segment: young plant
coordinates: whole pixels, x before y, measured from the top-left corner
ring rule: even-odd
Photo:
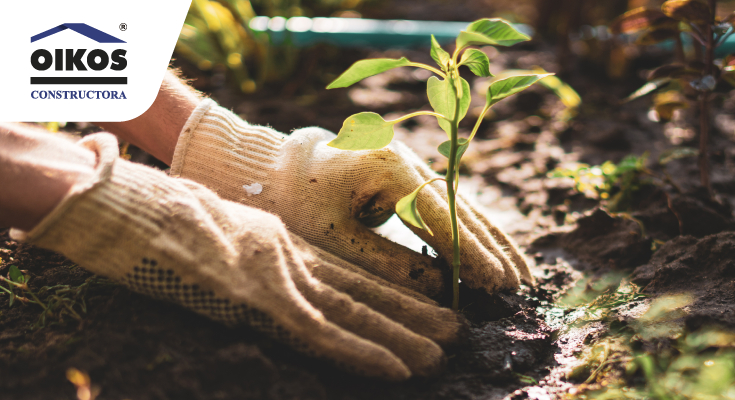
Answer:
[[[572,168],[557,168],[547,174],[548,178],[572,178],[574,182],[574,189],[589,198],[601,200],[601,204],[610,212],[617,213],[628,210],[632,205],[633,195],[645,184],[655,184],[659,186],[671,185],[678,193],[682,192],[681,188],[674,182],[666,170],[666,164],[674,160],[696,156],[700,153],[696,149],[688,147],[679,147],[666,150],[660,154],[658,161],[659,166],[663,168],[663,172],[657,173],[646,166],[649,155],[647,151],[642,156],[631,155],[627,156],[617,164],[607,160],[602,165],[592,166],[585,164],[577,164]]]
[[[700,128],[699,159],[700,177],[702,185],[711,193],[708,151],[710,120],[710,101],[714,90],[720,80],[724,80],[734,85],[735,56],[731,55],[726,57],[721,68],[715,65],[714,54],[716,48],[723,44],[734,31],[735,13],[721,20],[716,18],[716,0],[666,0],[659,11],[642,7],[629,11],[616,19],[611,28],[614,33],[639,34],[637,43],[643,45],[655,44],[665,40],[674,40],[675,62],[660,67],[651,72],[645,85],[625,99],[629,101],[663,88],[667,88],[654,99],[654,107],[661,119],[670,119],[674,110],[688,107],[686,96],[697,100],[699,106]],[[693,40],[694,56],[689,60],[684,53],[681,33],[687,33]]]
[[[731,344],[734,338],[732,333],[716,326],[706,326],[690,332],[680,321],[694,300],[689,294],[662,295],[651,299],[646,312],[625,324],[619,323],[619,313],[609,312],[598,318],[580,318],[580,323],[597,321],[610,326],[610,332],[599,339],[593,339],[588,349],[582,353],[581,363],[568,374],[568,378],[585,381],[569,399],[596,399],[600,400],[635,399],[733,399],[735,372],[735,354]],[[614,307],[626,304],[629,310],[632,302],[640,302],[643,298],[633,287],[609,305]],[[655,351],[651,351],[652,346],[656,346]],[[608,303],[603,297],[602,302]]]
[[[31,289],[28,284],[30,278],[15,265],[10,265],[7,277],[0,276],[0,282],[7,282],[7,287],[0,285],[0,293],[4,292],[9,295],[8,307],[12,307],[16,300],[26,304],[32,303],[41,307],[42,311],[37,321],[31,327],[35,329],[46,326],[47,319],[55,319],[62,324],[66,315],[78,321],[82,320],[80,313],[86,313],[85,295],[89,286],[96,277],[88,278],[81,286],[73,287],[67,285],[45,286],[41,288],[36,292]]]
[[[491,82],[486,92],[486,103],[468,138],[459,138],[458,125],[468,112],[471,96],[469,83],[459,75],[459,66],[466,66],[474,74],[481,77],[491,77],[489,59],[482,51],[469,47],[476,46],[509,46],[531,39],[503,19],[481,19],[472,23],[457,36],[455,50],[451,55],[441,47],[432,35],[430,54],[440,69],[425,64],[412,62],[405,58],[395,59],[371,59],[358,61],[329,85],[328,89],[347,87],[365,78],[399,67],[416,67],[425,69],[437,75],[430,77],[427,83],[427,92],[430,104],[434,111],[419,111],[391,121],[385,121],[380,115],[369,112],[358,113],[346,119],[337,137],[327,145],[344,150],[366,150],[383,148],[392,141],[394,125],[414,116],[429,115],[436,117],[440,126],[447,134],[449,139],[438,147],[439,153],[448,158],[448,167],[445,178],[434,178],[422,184],[411,193],[397,202],[396,213],[406,222],[431,234],[418,212],[417,196],[423,187],[437,180],[443,180],[446,184],[453,244],[453,309],[457,310],[459,296],[458,289],[460,261],[460,247],[455,199],[457,188],[460,159],[474,137],[487,111],[499,101],[523,90],[551,74],[530,72],[504,76]]]
[[[617,164],[607,161],[601,165],[591,166],[587,164],[578,164],[572,168],[557,168],[548,174],[548,178],[574,178],[574,189],[589,198],[599,199],[608,211],[613,212],[624,210],[628,208],[631,197],[640,187],[643,182],[642,178],[653,173],[645,167],[648,156],[647,152],[641,156],[629,155]]]

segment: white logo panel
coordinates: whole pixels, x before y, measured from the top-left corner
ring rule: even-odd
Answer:
[[[4,14],[16,16],[6,19],[0,26],[0,60],[0,121],[126,121],[137,117],[147,110],[155,99],[183,24],[191,0],[130,0],[123,2],[91,0],[37,0],[32,2],[10,2],[4,5]]]

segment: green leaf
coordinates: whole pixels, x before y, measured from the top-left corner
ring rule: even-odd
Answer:
[[[685,64],[673,63],[661,66],[655,69],[648,74],[647,81],[651,81],[657,79],[665,77],[673,78],[686,77],[691,76],[692,79],[703,75],[703,69],[697,70],[692,68],[688,68]]]
[[[644,46],[653,45],[661,42],[667,40],[673,39],[680,35],[680,32],[677,26],[672,27],[668,25],[660,25],[662,26],[657,26],[650,29],[645,32],[638,37],[635,42],[636,44]]]
[[[433,76],[427,81],[427,94],[431,105],[434,111],[451,119],[455,111],[455,95],[449,79],[441,80]],[[468,82],[461,78],[463,96],[460,100],[459,121],[463,119],[469,108],[471,97],[470,87]],[[451,122],[441,118],[437,118],[440,127],[449,135],[451,134]]]
[[[397,59],[372,59],[362,60],[355,63],[331,83],[326,87],[329,89],[347,87],[365,78],[396,68],[410,65],[410,61],[404,57]]]
[[[572,178],[576,179],[580,175],[580,171],[585,171],[589,169],[589,165],[583,164],[575,169],[560,168],[556,168],[547,174],[547,178]]]
[[[653,107],[661,121],[668,121],[673,119],[675,110],[688,108],[689,106],[688,102],[681,90],[672,89],[667,91],[656,93],[653,100]]]
[[[529,74],[522,74],[494,80],[491,82],[487,90],[486,99],[486,107],[492,106],[499,101],[505,98],[522,91],[540,80],[554,74],[548,73],[538,73],[540,74],[533,73]]]
[[[400,199],[396,204],[396,214],[404,221],[420,229],[426,230],[429,234],[433,236],[433,233],[430,229],[424,222],[419,213],[417,206],[417,196],[421,189],[432,181],[427,181],[410,194]]]
[[[9,302],[8,306],[10,307],[12,306],[14,302],[16,297],[14,293],[12,291],[9,296]]]
[[[522,33],[505,20],[497,18],[491,19],[483,19],[475,21],[468,26],[465,31],[460,32],[456,40],[456,45],[458,49],[473,45],[481,46],[484,45],[491,45],[510,46],[517,43],[530,40],[530,37]]]
[[[618,175],[633,171],[641,171],[645,166],[648,156],[648,151],[639,157],[632,154],[627,156],[617,164],[616,170],[611,175]]]
[[[469,145],[469,141],[464,138],[458,138],[457,158],[457,162],[459,161],[467,149]],[[449,158],[451,146],[451,139],[442,143],[438,146],[438,150],[440,154],[444,155],[445,157]]]
[[[729,14],[720,21],[720,25],[726,24],[732,26],[735,21],[735,12],[733,12]]]
[[[662,22],[671,21],[661,10],[647,9],[644,7],[640,7],[629,11],[615,19],[610,25],[612,33],[617,34],[624,33],[629,34],[636,33],[649,28]]]
[[[553,91],[560,99],[565,106],[571,108],[575,108],[581,106],[581,98],[577,92],[572,87],[565,83],[555,76],[549,76],[539,81],[539,84]]]
[[[11,281],[18,283],[24,283],[25,281],[25,277],[18,267],[14,265],[11,265],[9,269],[9,276]]]
[[[576,115],[577,109],[581,104],[582,100],[580,96],[572,87],[565,83],[557,77],[552,75],[539,80],[539,84],[553,91],[567,108],[559,113],[557,117],[565,120],[571,118]],[[498,74],[494,79],[487,83],[488,87],[491,81],[497,81],[509,77],[527,74],[543,74],[547,72],[537,66],[532,69],[516,69],[506,70]]]
[[[636,99],[652,92],[669,83],[672,79],[668,77],[663,77],[646,83],[640,88],[623,100],[623,102],[628,102]]]
[[[432,58],[441,68],[445,73],[447,70],[447,66],[449,61],[451,57],[448,52],[442,49],[438,42],[437,42],[434,36],[435,35],[431,35],[431,47],[430,54]]]
[[[668,0],[662,4],[661,9],[666,15],[674,19],[686,21],[695,24],[710,24],[712,17],[709,5],[704,0]]]
[[[344,150],[362,150],[379,149],[388,145],[391,141],[394,135],[393,126],[395,123],[391,121],[385,121],[380,115],[370,112],[362,112],[349,117],[344,121],[343,125],[336,138],[326,145]]]
[[[491,77],[493,76],[489,69],[490,64],[487,55],[483,52],[477,49],[469,49],[462,54],[459,65],[465,65],[476,75],[482,77]]]

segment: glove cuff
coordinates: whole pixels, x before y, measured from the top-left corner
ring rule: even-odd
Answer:
[[[57,206],[35,227],[28,232],[12,228],[10,232],[11,238],[59,252],[93,272],[116,279],[124,279],[124,273],[141,260],[131,260],[130,249],[136,248],[141,237],[153,238],[169,211],[164,204],[155,203],[156,192],[166,191],[165,185],[161,185],[167,178],[163,172],[140,166],[120,159],[117,140],[113,135],[101,133],[86,137],[78,143],[96,153],[97,161],[94,175],[90,180],[74,185]]]
[[[218,105],[212,99],[206,99],[200,103],[191,115],[181,132],[175,150],[170,171],[170,176],[187,178],[203,184],[213,190],[225,187],[240,188],[242,196],[224,196],[234,201],[252,194],[257,194],[267,185],[269,171],[275,168],[285,135],[270,128],[251,125],[241,119],[234,113]]]
[[[10,237],[15,240],[21,241],[32,242],[37,238],[42,237],[61,219],[63,219],[67,211],[83,193],[96,187],[109,180],[111,175],[114,163],[119,156],[118,142],[115,136],[105,133],[90,135],[79,141],[77,144],[86,147],[94,152],[96,156],[96,166],[92,178],[87,181],[75,184],[52,211],[37,224],[32,230],[27,232],[19,229],[14,228],[10,230]]]
[[[243,304],[246,296],[258,287],[247,283],[246,276],[232,266],[238,261],[229,237],[238,234],[237,223],[228,220],[244,210],[234,210],[210,191],[194,182],[171,178],[161,171],[120,159],[116,138],[106,132],[89,136],[78,143],[97,153],[97,163],[93,179],[74,186],[55,209],[30,231],[10,230],[11,238],[60,253],[91,272],[120,282],[138,292],[160,299],[175,302],[213,319],[229,324],[245,322],[267,332],[273,324],[263,319],[252,321],[259,312]],[[254,305],[265,310],[269,304],[253,301]],[[235,303],[230,303],[230,299],[240,299]]]
[[[191,140],[195,136],[195,132],[204,116],[213,108],[218,106],[212,99],[207,98],[200,102],[187,120],[179,135],[169,172],[170,176],[180,176]]]

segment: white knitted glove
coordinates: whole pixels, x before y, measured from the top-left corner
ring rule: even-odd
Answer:
[[[401,143],[395,141],[385,149],[364,151],[344,151],[326,146],[335,134],[319,128],[300,129],[287,136],[268,128],[250,125],[210,100],[204,100],[193,113],[180,134],[170,173],[200,182],[227,199],[263,209],[279,215],[289,229],[312,244],[364,268],[368,271],[387,280],[431,296],[440,293],[444,287],[443,271],[449,271],[449,267],[394,243],[372,232],[367,226],[377,226],[393,214],[396,202],[427,180],[437,176],[417,155]],[[530,285],[533,281],[525,261],[509,238],[463,199],[458,199],[458,210],[462,266],[459,274],[463,282],[473,288],[484,288],[489,292],[518,286],[521,279]],[[451,265],[452,243],[445,186],[436,182],[421,191],[418,201],[420,214],[435,235],[410,227]]]
[[[97,154],[98,165],[92,181],[74,187],[57,208],[30,232],[10,231],[14,238],[59,252],[92,272],[115,279],[142,293],[177,303],[226,324],[246,323],[308,354],[328,358],[344,368],[366,375],[401,380],[413,375],[424,376],[438,373],[446,358],[437,343],[446,344],[457,340],[462,327],[459,317],[451,311],[410,298],[361,275],[348,271],[357,268],[331,256],[325,256],[286,229],[278,217],[260,210],[221,199],[203,186],[188,180],[172,178],[159,171],[119,159],[116,139],[108,133],[86,137],[81,143]]]

